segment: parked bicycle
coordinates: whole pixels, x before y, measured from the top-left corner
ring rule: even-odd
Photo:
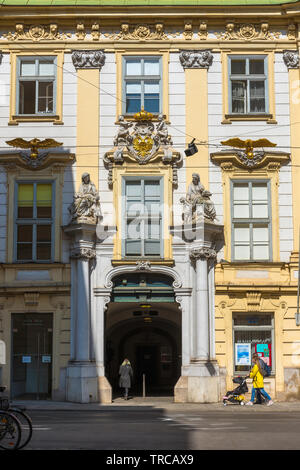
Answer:
[[[0,444],[0,448],[19,450],[23,448],[28,444],[32,437],[33,429],[31,419],[25,411],[25,407],[20,407],[12,406],[8,398],[6,397],[0,397]],[[0,387],[0,394],[5,391],[6,387]],[[11,418],[9,420],[8,414]],[[8,440],[9,444],[6,444]],[[2,429],[1,427],[2,422]]]

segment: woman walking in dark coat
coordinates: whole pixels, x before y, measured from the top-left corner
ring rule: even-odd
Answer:
[[[131,386],[131,380],[133,376],[133,372],[131,367],[130,362],[128,359],[124,359],[124,360],[120,367],[119,372],[120,377],[119,381],[119,385],[120,387],[125,389],[124,392],[124,399],[127,400],[128,398],[128,391]]]

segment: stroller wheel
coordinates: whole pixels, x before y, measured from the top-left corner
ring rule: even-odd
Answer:
[[[244,406],[245,404],[244,400],[243,402],[242,400],[240,403],[241,406]]]
[[[227,401],[223,400],[223,405],[226,406],[227,406]]]

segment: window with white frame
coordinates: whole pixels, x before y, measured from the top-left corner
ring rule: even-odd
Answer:
[[[259,314],[255,313],[243,313],[235,314],[233,320],[234,352],[234,372],[248,372],[251,366],[252,356],[256,352],[271,368],[273,374],[275,370],[274,331],[274,318],[272,314]]]
[[[154,179],[145,177],[140,179],[123,179],[125,199],[124,215],[125,225],[125,238],[123,241],[123,256],[132,257],[163,257],[162,228],[162,178],[158,178]]]
[[[231,181],[232,219],[232,261],[260,261],[264,260],[267,261],[271,260],[271,215],[270,192],[270,181]]]
[[[134,114],[138,112],[143,108],[148,112],[155,114],[160,114],[162,106],[161,86],[162,82],[161,75],[161,57],[154,57],[150,56],[140,57],[125,56],[123,64],[123,114]]]
[[[15,261],[20,262],[44,262],[51,261],[53,257],[54,239],[54,215],[53,192],[53,183],[49,182],[17,182],[15,192],[16,205],[15,210]]]
[[[17,92],[17,115],[51,115],[55,114],[56,74],[56,57],[19,57],[18,59]]]
[[[256,56],[229,56],[229,114],[268,114],[268,73],[267,56],[258,55]]]

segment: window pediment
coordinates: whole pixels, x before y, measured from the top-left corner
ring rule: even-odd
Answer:
[[[276,151],[253,151],[253,155],[249,156],[246,151],[234,149],[230,150],[223,150],[219,152],[215,152],[210,155],[212,162],[220,166],[225,171],[234,171],[239,169],[243,169],[248,171],[252,171],[263,168],[271,170],[279,170],[282,165],[287,164],[290,160],[290,154],[286,152]]]
[[[29,170],[41,170],[50,166],[55,165],[63,166],[75,162],[75,155],[69,152],[61,150],[61,151],[46,151],[39,152],[39,149],[55,148],[61,146],[62,143],[57,142],[53,139],[46,139],[42,141],[39,139],[33,139],[30,141],[26,141],[23,139],[20,138],[5,142],[9,145],[13,147],[27,149],[24,151],[0,153],[0,164],[6,167],[11,168],[20,167]],[[26,150],[30,148],[30,152]]]

